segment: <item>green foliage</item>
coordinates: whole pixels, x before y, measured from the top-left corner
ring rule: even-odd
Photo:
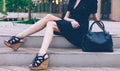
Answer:
[[[12,12],[26,12],[28,9],[28,0],[6,0],[6,3],[7,11]]]
[[[3,0],[0,0],[0,13],[3,9]]]
[[[40,19],[30,19],[32,20],[20,21],[16,23],[25,24],[33,24],[39,20]]]
[[[1,11],[2,14],[7,15],[7,12]]]

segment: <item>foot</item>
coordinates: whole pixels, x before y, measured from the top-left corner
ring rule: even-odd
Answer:
[[[5,45],[11,48],[16,51],[17,51],[17,50],[20,46],[23,41],[23,39],[15,36],[12,36],[9,40],[5,40],[4,43]]]
[[[42,70],[47,69],[48,65],[48,55],[46,54],[42,55],[44,56],[39,56],[37,55],[33,61],[32,64],[29,65],[29,68],[33,70]]]

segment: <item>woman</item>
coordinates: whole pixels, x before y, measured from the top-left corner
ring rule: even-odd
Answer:
[[[79,47],[81,47],[81,45],[80,44],[83,36],[88,30],[89,22],[89,18],[90,14],[94,14],[93,15],[95,19],[95,20],[99,20],[98,19],[96,15],[97,9],[97,0],[70,0],[69,2],[68,9],[64,18],[65,19],[61,19],[52,15],[49,14],[42,19],[37,22],[29,28],[24,31],[23,32],[18,34],[15,36],[13,36],[8,40],[4,42],[5,44],[6,45],[10,47],[15,50],[16,50],[20,47],[21,43],[25,37],[26,37],[41,30],[45,27],[46,27],[46,30],[42,45],[41,44],[41,49],[40,49],[38,54],[33,61],[33,62],[30,66],[29,64],[30,69],[35,69],[33,70],[42,69],[46,69],[48,64],[48,59],[47,50],[50,44],[53,37],[54,32],[56,32],[62,35],[63,36],[69,41],[73,44]]]

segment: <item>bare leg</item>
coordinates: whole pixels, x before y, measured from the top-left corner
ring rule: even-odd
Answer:
[[[13,39],[5,40],[4,43],[5,45],[11,48],[16,51],[20,46],[23,41],[21,38],[24,38],[30,35],[39,31],[43,29],[49,21],[60,20],[61,20],[61,19],[52,15],[49,14],[42,19],[30,27],[24,31],[20,33],[15,36],[10,37]],[[49,45],[48,42],[47,44]],[[49,39],[48,38],[48,40],[49,40]]]
[[[43,42],[40,50],[39,51],[38,56],[42,56],[46,53],[51,42],[53,37],[53,32],[55,31],[60,32],[58,26],[57,28],[56,22],[50,21],[49,23],[48,21],[46,28],[47,26],[46,30],[43,40]],[[46,55],[45,58],[46,60],[48,57],[48,55]],[[32,66],[32,64],[28,65],[31,66]]]
[[[56,22],[50,21],[52,22],[48,22],[46,28],[47,26],[46,30],[43,40],[43,42],[40,50],[39,51],[39,55],[44,55],[47,51],[48,48],[52,40],[53,36],[53,32],[55,31],[59,32],[59,28],[57,27]]]
[[[59,20],[61,19],[50,14],[48,14],[48,15],[44,17],[44,18],[40,20],[30,27],[24,31],[16,35],[16,36],[20,38],[24,38],[28,36],[41,30],[46,26],[47,22],[55,20]]]

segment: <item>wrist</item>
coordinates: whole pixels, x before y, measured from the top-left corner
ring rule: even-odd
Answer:
[[[100,21],[100,19],[95,19],[95,21]]]
[[[76,20],[72,19],[71,22],[74,22]]]

